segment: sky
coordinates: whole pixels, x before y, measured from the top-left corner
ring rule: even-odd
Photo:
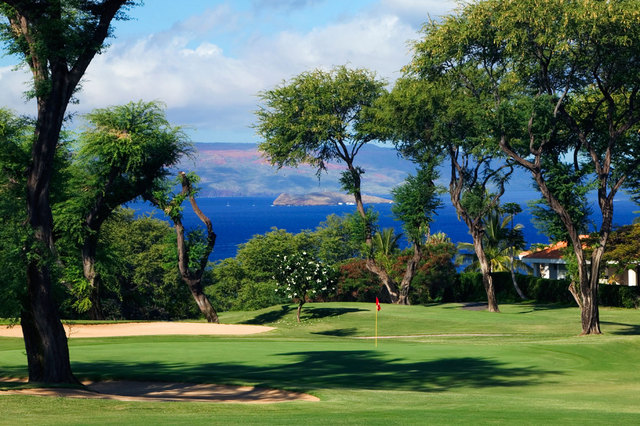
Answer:
[[[194,142],[260,142],[252,127],[260,101],[257,94],[269,90],[303,72],[319,68],[327,70],[338,65],[368,68],[391,84],[400,76],[400,69],[411,60],[411,43],[420,37],[419,30],[426,21],[454,11],[455,1],[421,0],[244,0],[227,1],[205,0],[146,0],[144,5],[128,10],[129,20],[116,22],[108,49],[94,59],[83,79],[81,91],[77,93],[78,105],[69,105],[69,112],[75,113],[72,127],[82,126],[82,114],[92,110],[139,100],[164,102],[171,124],[183,126]],[[35,101],[25,101],[24,93],[31,78],[25,68],[15,70],[20,58],[5,55],[0,60],[0,105],[23,115],[35,115]]]

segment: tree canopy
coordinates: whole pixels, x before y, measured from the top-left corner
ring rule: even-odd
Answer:
[[[582,302],[582,329],[584,334],[600,333],[597,303],[597,287],[600,263],[611,228],[614,196],[623,185],[636,181],[639,171],[638,140],[640,77],[637,72],[640,44],[640,2],[633,0],[610,2],[591,0],[568,2],[560,0],[484,0],[465,4],[457,13],[437,22],[431,21],[423,28],[423,38],[414,45],[415,55],[410,68],[419,78],[434,82],[446,82],[455,93],[465,92],[479,95],[488,113],[496,118],[487,129],[505,154],[531,173],[551,209],[559,216],[565,227],[577,259]],[[546,168],[551,158],[569,164],[577,170],[587,166],[596,178],[596,190],[602,219],[598,244],[587,260],[577,228],[565,202],[559,199],[548,186]]]
[[[162,186],[172,167],[192,150],[190,142],[180,127],[171,126],[165,117],[164,108],[159,102],[138,102],[95,110],[85,116],[87,124],[75,143],[75,149],[71,155],[71,165],[67,169],[68,180],[63,183],[66,193],[65,200],[54,205],[55,228],[60,237],[70,241],[70,245],[79,248],[84,276],[88,283],[89,294],[77,293],[80,297],[78,306],[89,310],[93,319],[103,319],[99,302],[100,276],[96,269],[96,254],[101,226],[117,207],[140,197],[149,199],[154,190]]]
[[[102,50],[113,20],[125,18],[123,11],[135,3],[129,0],[76,0],[72,1],[48,0],[1,0],[0,15],[7,19],[0,21],[0,39],[11,53],[19,55],[32,73],[32,90],[26,94],[36,98],[37,111],[26,183],[26,211],[31,233],[26,249],[28,253],[26,267],[27,297],[21,313],[21,323],[26,349],[30,381],[61,383],[77,383],[71,371],[66,337],[52,293],[51,267],[54,257],[53,221],[50,202],[50,187],[54,169],[54,160],[67,107],[92,59]]]
[[[363,145],[376,139],[377,135],[371,132],[373,116],[369,111],[374,103],[384,92],[385,81],[376,78],[375,74],[365,69],[351,69],[345,66],[340,66],[327,71],[319,69],[303,73],[271,90],[261,92],[260,97],[263,103],[257,112],[258,123],[255,127],[264,140],[258,147],[272,163],[278,167],[289,166],[296,166],[302,163],[308,163],[316,167],[319,173],[326,168],[326,162],[333,160],[342,161],[349,167],[353,164],[354,158]]]

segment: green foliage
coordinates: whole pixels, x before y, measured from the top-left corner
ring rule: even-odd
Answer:
[[[444,233],[438,233],[430,236],[422,249],[421,259],[411,285],[410,300],[412,304],[425,304],[435,302],[441,302],[449,299],[452,290],[458,279],[458,275],[453,261],[456,251],[456,247]],[[401,263],[406,265],[406,261]]]
[[[387,257],[393,256],[399,252],[399,240],[402,236],[402,234],[396,234],[394,228],[388,227],[390,228],[385,228],[381,231],[376,233],[373,237],[373,247],[376,254]]]
[[[373,257],[378,265],[379,265],[387,272],[391,270],[392,266],[396,259],[399,252],[399,241],[402,235],[403,234],[396,234],[394,228],[385,228],[378,232],[373,235],[372,241]]]
[[[640,241],[640,222],[635,224],[624,226],[617,229],[613,232],[610,235],[606,250],[603,256],[603,260],[607,261],[609,266],[619,271],[623,271],[631,267],[636,268],[640,262],[640,244],[637,243]]]
[[[361,145],[377,138],[372,131],[372,117],[368,111],[383,93],[384,82],[377,79],[373,73],[363,69],[350,69],[345,66],[338,66],[327,72],[318,69],[313,71],[303,73],[273,89],[260,93],[260,97],[263,102],[256,114],[258,119],[257,131],[264,139],[259,148],[273,164],[279,167],[288,166],[296,166],[301,163],[309,163],[318,169],[318,173],[324,170],[326,161],[337,159],[351,164]]]
[[[374,303],[376,297],[383,301],[388,301],[388,292],[382,290],[378,277],[366,268],[366,261],[363,259],[352,259],[343,263],[339,267],[339,276],[337,290],[336,300],[340,301],[367,302]]]
[[[115,20],[127,20],[125,11],[139,2],[129,0],[123,0],[115,2],[98,2],[82,0],[69,1],[25,2],[18,2],[16,6],[11,6],[3,2],[0,6],[0,40],[5,46],[8,54],[20,56],[33,70],[35,76],[32,89],[26,93],[30,97],[47,97],[52,90],[52,75],[61,72],[55,68],[60,67],[77,72],[95,53],[103,50],[102,38],[95,35],[104,31],[104,35],[110,34],[110,27],[102,28],[105,24],[103,14],[108,16],[111,12],[104,12],[115,7]],[[28,36],[12,28],[12,23],[20,22],[19,10],[27,16],[30,29]],[[87,49],[91,50],[93,54],[87,59]],[[113,3],[106,7],[102,3]],[[107,19],[107,26],[111,19]]]
[[[219,311],[236,310],[258,309],[284,302],[284,297],[275,292],[277,285],[274,277],[279,269],[276,260],[280,256],[289,256],[299,251],[307,251],[318,254],[321,246],[316,245],[317,239],[308,232],[293,234],[281,229],[273,228],[270,232],[255,236],[250,240],[239,246],[236,257],[218,262],[213,268],[211,274],[211,283],[205,288],[205,292]],[[333,256],[326,246],[322,251],[329,257]]]
[[[378,218],[378,213],[370,206],[365,212],[365,219],[359,214],[357,212],[345,215],[353,241],[359,244],[360,255],[366,257],[373,254],[369,252],[374,248],[366,246],[366,239],[367,235],[374,235],[378,232],[376,225]]]
[[[485,254],[489,263],[491,272],[503,272],[513,270],[530,270],[529,266],[514,256],[525,248],[522,224],[513,225],[514,214],[520,211],[520,206],[507,205],[491,210],[483,219],[482,224],[483,228],[482,243]],[[480,270],[478,259],[475,253],[473,244],[460,242],[458,246],[459,254],[456,260],[457,265],[465,265],[465,272]],[[514,213],[504,214],[509,211]]]
[[[284,302],[284,298],[275,291],[277,287],[273,280],[264,281],[258,280],[253,276],[252,271],[246,268],[236,258],[229,258],[216,263],[211,270],[211,284],[205,288],[205,292],[218,311],[256,310]]]
[[[273,228],[270,232],[260,235],[256,235],[249,241],[240,245],[236,257],[218,262],[211,271],[212,283],[204,290],[219,311],[255,309],[267,307],[287,300],[282,293],[276,292],[277,284],[273,277],[278,273],[277,265],[273,260],[279,257],[290,256],[303,251],[308,253],[324,265],[341,268],[344,263],[349,264],[360,254],[364,232],[364,223],[358,214],[341,216],[331,215],[313,231],[305,231],[298,234],[293,234],[281,229]],[[376,293],[380,286],[376,285]],[[373,218],[373,211],[369,216]]]
[[[455,245],[443,234],[439,233],[430,235],[422,249],[422,256],[411,284],[409,296],[412,304],[439,302],[445,300],[449,300],[453,285],[457,282],[457,273],[452,260],[456,252]],[[383,301],[388,301],[388,293],[382,289],[378,278],[366,268],[365,260],[359,259],[353,259],[341,264],[336,300],[347,301],[374,302],[376,297]],[[404,274],[408,259],[412,254],[406,251],[402,253],[398,252],[388,258],[389,267],[388,272],[395,277],[400,277]]]
[[[362,176],[366,171],[360,167],[355,167],[349,170],[342,172],[341,176],[339,180],[342,190],[349,194],[353,195],[360,194],[361,187],[360,185]]]
[[[600,303],[607,306],[621,307],[631,309],[636,309],[640,308],[640,287],[636,286],[608,285],[600,285],[598,290]]]
[[[568,290],[569,281],[565,280],[550,280],[528,275],[517,275],[518,285],[527,296],[538,303],[556,303],[570,305],[574,305],[575,302]],[[487,299],[482,280],[482,274],[478,272],[460,273],[459,285],[456,285],[453,290],[453,299],[445,301],[471,302],[479,302]],[[492,273],[498,301],[501,303],[512,303],[520,300],[513,286],[510,273],[505,272]]]
[[[272,231],[261,235],[256,235],[246,243],[239,245],[238,252],[236,258],[246,270],[251,271],[252,278],[257,281],[270,281],[277,271],[277,267],[274,261],[277,256],[289,256],[299,251],[313,251],[313,241],[308,233],[293,234],[282,229],[272,228]]]
[[[73,305],[81,313],[91,309],[93,282],[88,282],[89,277],[83,277],[83,270],[73,258],[82,256],[85,262],[93,259],[102,225],[118,206],[140,197],[151,198],[154,191],[163,186],[171,167],[175,166],[181,158],[192,151],[189,140],[179,127],[172,127],[166,119],[163,106],[157,102],[144,102],[140,101],[103,109],[97,109],[86,115],[87,126],[77,139],[75,149],[69,151],[69,164],[61,171],[65,175],[60,184],[63,193],[52,207],[60,255],[68,267],[63,273],[66,284],[71,287],[76,300]],[[96,276],[100,278],[103,267],[95,264]],[[193,249],[200,246],[194,242]]]
[[[518,275],[518,283],[524,293],[535,303],[545,303],[568,305],[575,306],[575,302],[568,289],[570,281],[566,279],[558,280],[551,280],[529,275]],[[632,308],[640,308],[640,288],[607,284],[599,284],[598,289],[600,303],[605,306]],[[449,302],[480,302],[487,298],[484,291],[481,274],[476,272],[460,273],[459,281],[453,288],[452,297],[447,296],[442,301]],[[493,273],[498,299],[501,303],[511,303],[518,302],[519,298],[512,285],[510,274],[506,272]]]
[[[576,171],[573,166],[553,161],[549,166],[545,168],[546,184],[553,195],[566,209],[574,225],[580,234],[585,234],[588,230],[588,220],[592,211],[588,204],[587,195],[590,190],[594,189],[594,182],[588,182],[585,173],[586,168]],[[566,227],[557,213],[550,208],[548,202],[544,197],[539,200],[531,201],[529,203],[535,227],[543,234],[549,237],[551,243],[570,240]]]
[[[304,251],[300,251],[288,256],[278,256],[276,261],[277,267],[276,272],[273,278],[279,285],[275,292],[281,292],[288,298],[298,302],[300,306],[305,303],[308,299],[315,300],[322,298],[335,291],[336,278],[336,274],[334,270],[318,261],[311,253]]]
[[[83,241],[88,231],[96,231],[101,223],[115,207],[140,197],[149,198],[154,190],[161,188],[171,169],[182,157],[191,153],[191,144],[181,128],[171,126],[166,118],[163,105],[157,102],[146,102],[140,101],[103,109],[97,109],[86,115],[87,126],[79,136],[77,143],[77,153],[73,159],[70,182],[67,183],[68,199],[56,207],[55,216],[60,218],[57,225],[67,232],[76,228],[79,222],[89,222],[90,229],[83,232],[79,227],[77,239]]]
[[[181,281],[176,264],[177,254],[175,246],[175,233],[166,221],[146,216],[135,218],[133,210],[117,209],[104,223],[98,243],[96,267],[101,277],[102,289],[100,300],[106,317],[113,319],[138,319],[161,320],[198,317],[199,313],[193,305],[192,298],[188,290]],[[83,303],[77,292],[82,289],[82,284],[71,287],[73,297],[66,299],[61,308],[67,318],[77,317],[77,308],[71,304]],[[82,274],[80,259],[76,257],[72,260],[65,260],[67,273],[72,274],[75,269],[75,277],[81,282]]]
[[[310,235],[314,240],[313,246],[317,249],[317,255],[319,259],[328,264],[333,265],[347,260],[359,256],[359,251],[362,243],[355,237],[354,233],[352,216],[338,216],[331,213]]]
[[[433,182],[438,179],[438,173],[435,167],[436,163],[432,161],[427,163],[420,168],[415,176],[412,175],[408,176],[403,184],[393,189],[393,193],[394,203],[392,207],[392,211],[397,219],[401,221],[410,241],[415,244],[416,243],[420,244],[423,237],[429,235],[429,228],[437,209],[442,206],[442,201],[440,197],[444,190]]]
[[[24,225],[26,218],[25,200],[26,186],[25,172],[29,163],[30,145],[33,129],[28,121],[17,117],[10,111],[0,108],[0,264],[3,270],[0,280],[0,317],[18,317],[21,309],[21,301],[25,298],[26,267],[27,261],[24,249],[29,239],[30,235]]]

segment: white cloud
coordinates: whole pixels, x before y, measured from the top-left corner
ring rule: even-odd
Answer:
[[[328,67],[348,63],[356,67],[365,67],[375,71],[384,77],[392,78],[409,59],[409,54],[406,42],[414,33],[410,26],[405,25],[396,17],[388,15],[376,17],[363,17],[321,28],[317,28],[306,34],[282,33],[274,40],[262,40],[252,47],[251,55],[255,57],[281,79],[315,67]],[[272,47],[267,50],[267,44]]]
[[[415,26],[420,26],[430,18],[435,19],[439,16],[452,12],[457,5],[457,1],[445,0],[381,0],[380,5],[381,10],[393,13]]]
[[[24,94],[30,87],[30,73],[25,69],[15,70],[14,66],[8,66],[4,67],[0,67],[0,88],[0,107],[8,108],[20,115],[30,115],[34,113],[35,109],[35,101],[31,100],[27,101]]]
[[[169,118],[176,123],[192,127],[195,141],[256,141],[250,128],[254,120],[253,112],[257,109],[257,94],[301,72],[319,67],[326,68],[343,64],[371,69],[390,81],[398,77],[400,68],[410,60],[408,41],[417,37],[416,27],[402,16],[409,14],[426,16],[424,2],[407,0],[384,0],[378,6],[327,25],[310,29],[306,32],[281,31],[261,32],[246,12],[234,12],[227,6],[217,7],[173,25],[170,30],[135,40],[115,39],[105,53],[96,57],[90,66],[83,82],[83,90],[77,95],[82,103],[69,109],[81,112],[138,99],[163,101],[167,105]],[[20,82],[29,80],[27,76],[0,68],[0,84],[3,88],[0,100],[1,104],[17,105],[25,86]],[[21,112],[35,112],[22,104]],[[225,51],[230,45],[235,47],[233,52]],[[297,2],[287,1],[289,6]]]

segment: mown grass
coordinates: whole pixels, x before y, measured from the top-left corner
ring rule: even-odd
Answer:
[[[289,424],[407,424],[496,423],[539,424],[628,424],[640,422],[640,314],[637,310],[601,309],[603,336],[579,337],[579,311],[574,308],[528,305],[502,305],[500,314],[461,309],[457,304],[425,306],[384,306],[378,314],[379,336],[405,336],[379,339],[377,348],[373,340],[375,312],[372,304],[329,303],[304,305],[302,324],[296,323],[294,306],[279,306],[255,312],[232,312],[221,315],[222,322],[272,325],[278,329],[262,335],[230,337],[192,336],[160,336],[69,340],[74,373],[82,378],[181,381],[227,384],[247,384],[309,392],[321,398],[320,402],[295,402],[266,405],[194,403],[142,403],[90,400],[70,400],[21,396],[0,396],[0,423],[42,424],[69,423],[96,424],[199,424]],[[26,376],[24,350],[20,339],[1,338],[0,343],[0,376]]]

